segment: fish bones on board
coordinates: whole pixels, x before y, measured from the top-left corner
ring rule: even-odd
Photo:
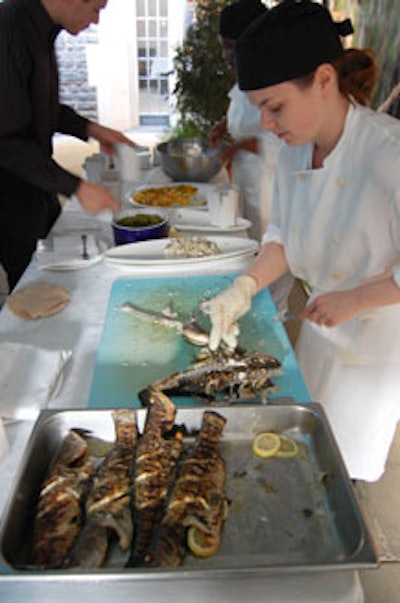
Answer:
[[[131,477],[137,438],[136,413],[131,409],[119,409],[112,412],[116,434],[116,443],[93,474],[91,486],[88,496],[85,502],[85,523],[75,543],[61,566],[67,568],[98,568],[102,566],[107,554],[111,532],[117,536],[119,546],[123,551],[127,551],[131,545],[134,529],[131,508]]]
[[[199,360],[189,365],[187,369],[172,374],[152,384],[138,393],[139,398],[143,405],[147,404],[151,388],[155,388],[171,396],[192,396],[205,398],[211,402],[222,396],[231,401],[250,400],[260,397],[262,401],[266,402],[268,394],[277,390],[270,377],[281,373],[281,364],[278,359],[262,352],[255,352],[236,347],[236,350],[220,349],[216,353],[206,349]]]
[[[88,446],[84,439],[71,429],[64,439],[58,456],[54,466],[49,475],[45,480],[40,491],[34,524],[33,545],[33,555],[35,564],[46,569],[58,568],[78,535],[83,520],[81,502],[84,496],[93,469],[93,465],[88,456]]]
[[[210,411],[204,411],[201,428],[193,448],[186,454],[179,464],[177,479],[174,485],[170,499],[159,529],[154,540],[154,544],[147,558],[149,564],[159,567],[178,567],[182,562],[190,542],[189,533],[193,530],[208,542],[213,542],[214,554],[219,546],[222,523],[226,517],[227,505],[225,490],[226,472],[225,463],[219,452],[219,441],[227,419],[217,413]],[[200,551],[191,551],[198,555]]]

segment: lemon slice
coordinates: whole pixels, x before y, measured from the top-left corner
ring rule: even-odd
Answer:
[[[207,535],[200,531],[194,527],[190,527],[187,534],[187,544],[190,550],[195,556],[203,558],[207,558],[212,556],[218,551],[220,544],[220,539],[219,535],[213,536]]]
[[[295,457],[298,453],[298,446],[295,440],[285,435],[281,434],[279,435],[280,441],[280,447],[277,452],[275,456],[286,458],[291,458]]]
[[[253,442],[253,452],[258,456],[262,458],[268,458],[273,456],[277,453],[280,448],[281,444],[280,436],[273,432],[263,432],[258,434],[255,438]]]

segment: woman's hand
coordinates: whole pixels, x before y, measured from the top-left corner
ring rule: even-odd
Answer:
[[[236,348],[239,331],[237,320],[250,309],[252,297],[257,293],[257,283],[254,278],[244,275],[239,277],[234,281],[233,285],[215,297],[208,301],[203,303],[201,307],[204,312],[210,315],[211,325],[211,329],[209,346],[210,350],[215,351],[223,340],[231,348]]]
[[[395,282],[392,275],[392,270],[388,269],[383,273],[369,280],[360,286],[350,290],[327,293],[317,297],[307,305],[300,317],[303,320],[307,319],[318,324],[333,327],[337,326],[352,318],[356,315],[364,311],[375,308],[400,303],[400,289]]]
[[[317,297],[308,304],[302,313],[299,318],[303,321],[307,319],[320,325],[324,325],[328,327],[332,327],[340,325],[348,320],[358,313],[357,302],[357,296],[353,289],[349,291],[335,292],[328,293]]]

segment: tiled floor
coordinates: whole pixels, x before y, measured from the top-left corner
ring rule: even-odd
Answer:
[[[382,479],[375,483],[365,483],[359,482],[356,487],[356,493],[363,513],[370,528],[371,533],[375,541],[381,562],[379,569],[362,572],[361,576],[365,592],[365,603],[400,603],[400,565],[395,561],[400,558],[400,427],[393,444],[386,472]],[[72,140],[63,138],[56,139],[56,155],[61,163],[76,173],[80,173],[85,156],[97,150],[96,145],[87,146],[83,143],[74,144]],[[296,284],[291,294],[290,303],[291,310],[295,313],[299,313],[305,301],[304,291]],[[286,324],[290,339],[294,342],[297,336],[299,326],[298,321]],[[150,144],[153,139],[152,135],[136,140],[140,144]]]

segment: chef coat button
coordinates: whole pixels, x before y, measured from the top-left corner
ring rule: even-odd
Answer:
[[[339,188],[344,188],[345,184],[345,180],[342,178],[338,178],[337,183]]]
[[[298,174],[298,179],[302,182],[306,181],[307,177],[307,174],[303,173],[299,173],[301,174]]]
[[[294,235],[298,235],[299,231],[299,229],[298,225],[295,224],[291,226],[291,234]]]
[[[332,273],[331,275],[331,279],[335,281],[343,280],[341,279],[343,278],[341,274],[341,273]]]
[[[331,238],[331,243],[336,246],[339,242],[339,237],[334,235]]]

